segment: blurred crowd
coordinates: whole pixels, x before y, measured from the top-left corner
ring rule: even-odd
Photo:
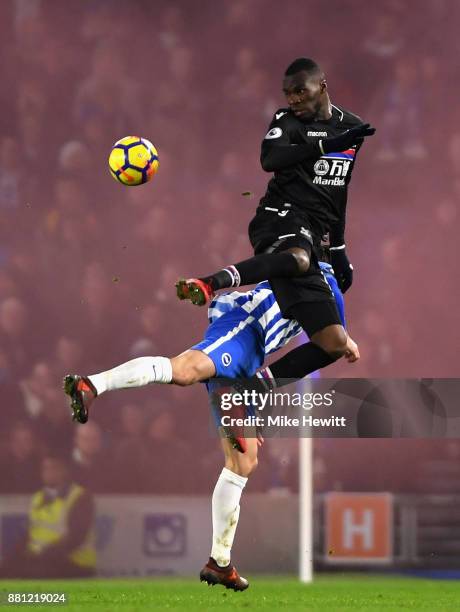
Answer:
[[[72,425],[60,385],[64,373],[91,374],[140,355],[175,355],[198,340],[206,326],[206,314],[175,300],[174,281],[180,276],[203,274],[251,255],[245,230],[268,178],[259,167],[259,145],[275,110],[285,104],[281,92],[282,72],[294,57],[310,55],[324,67],[333,103],[353,111],[377,127],[377,134],[361,151],[349,198],[347,239],[356,279],[346,301],[351,333],[359,343],[363,360],[354,367],[339,363],[327,373],[333,376],[458,376],[458,290],[453,281],[452,266],[457,257],[460,139],[458,97],[459,41],[456,31],[460,10],[457,0],[387,1],[372,4],[363,0],[286,0],[281,6],[271,0],[203,0],[198,4],[184,0],[106,0],[83,3],[79,0],[3,0],[0,45],[2,64],[0,154],[0,445],[1,457],[0,492],[34,491],[38,482],[38,458],[55,445],[69,450],[77,477],[94,492],[208,492],[221,463],[217,439],[212,436],[204,389],[149,388],[102,397],[85,427]],[[160,168],[151,185],[125,189],[110,177],[106,159],[115,140],[134,133],[150,139],[159,150]],[[316,446],[318,487],[359,488],[355,468],[361,461],[370,465],[380,452],[378,444],[360,441],[347,468],[337,440]],[[296,488],[296,443],[267,442],[253,490]],[[412,459],[430,462],[443,447],[418,443]],[[387,440],[387,451],[398,463],[407,448]],[[387,478],[386,488],[401,486]]]

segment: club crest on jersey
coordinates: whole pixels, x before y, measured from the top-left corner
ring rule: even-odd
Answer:
[[[314,170],[317,175],[322,176],[326,175],[328,173],[329,169],[329,164],[326,160],[322,159],[320,159],[315,163],[314,168]]]
[[[282,134],[282,129],[278,127],[273,127],[275,128],[270,129],[267,134],[266,133],[265,139],[272,139],[279,138]]]
[[[227,367],[231,364],[232,360],[232,358],[230,354],[228,353],[223,353],[221,357],[222,364],[226,367]]]

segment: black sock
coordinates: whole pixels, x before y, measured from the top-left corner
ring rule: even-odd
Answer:
[[[274,381],[271,386],[281,386],[290,382],[294,379],[300,379],[317,370],[327,366],[335,362],[338,358],[330,355],[319,346],[312,342],[307,342],[295,348],[276,361],[269,367],[261,371],[258,375],[268,378],[267,386],[270,385],[270,378]],[[311,321],[312,308],[308,308],[309,304],[300,303],[292,305],[288,312],[288,317],[296,320],[311,338],[312,334],[312,319]],[[317,308],[323,305],[320,303],[312,303],[311,306]],[[291,379],[291,381],[287,380],[283,382],[282,379]]]
[[[291,379],[284,382],[286,384],[294,379],[300,379],[317,370],[332,364],[336,359],[332,357],[320,347],[312,342],[308,342],[295,348],[269,366],[268,372],[275,381],[275,386],[283,386],[277,383],[279,379],[281,384],[283,379]]]
[[[202,277],[202,280],[211,286],[213,290],[221,289],[234,286],[253,284],[278,276],[283,277],[289,277],[298,275],[300,273],[297,261],[292,253],[286,252],[257,255],[251,258],[229,267],[207,277]]]
[[[332,357],[317,345],[311,342],[308,342],[292,350],[281,358],[274,362],[271,366],[263,368],[255,375],[248,379],[233,382],[233,386],[236,391],[241,392],[245,390],[254,390],[260,393],[266,393],[271,390],[289,384],[306,376],[317,370],[334,363],[336,359]]]

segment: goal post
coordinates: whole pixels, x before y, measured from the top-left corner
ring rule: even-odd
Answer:
[[[313,486],[313,441],[311,437],[300,437],[299,442],[299,578],[301,582],[310,583],[313,578]]]

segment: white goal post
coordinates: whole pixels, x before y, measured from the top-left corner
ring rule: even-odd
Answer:
[[[307,583],[311,582],[313,578],[313,481],[312,475],[313,469],[313,441],[311,437],[300,437],[299,442],[299,577],[300,581]]]

